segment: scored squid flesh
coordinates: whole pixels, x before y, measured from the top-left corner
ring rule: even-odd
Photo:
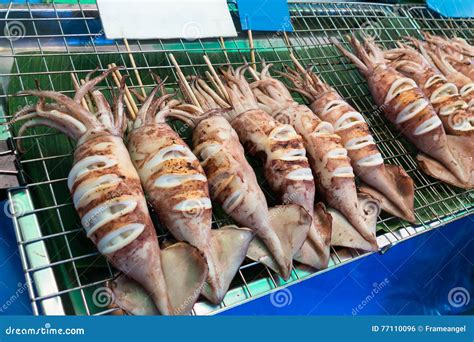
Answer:
[[[336,39],[332,40],[339,50],[354,63],[367,80],[370,91],[376,103],[383,111],[386,117],[423,153],[417,156],[421,169],[433,177],[456,186],[469,189],[474,187],[474,167],[473,154],[474,143],[473,139],[466,139],[461,136],[446,135],[441,121],[430,103],[426,99],[414,80],[404,76],[386,63],[383,52],[370,39],[366,39],[364,46],[352,35],[351,42],[357,56],[345,49]]]
[[[287,67],[288,73],[280,73],[291,82],[294,90],[303,95],[310,102],[309,107],[320,119],[328,122],[333,125],[334,131],[341,139],[341,144],[346,150],[356,175],[365,183],[359,187],[360,191],[367,193],[380,201],[383,209],[392,214],[411,222],[415,222],[414,209],[414,188],[413,181],[401,166],[385,164],[381,154],[363,116],[343,99],[336,90],[325,83],[310,69],[305,70],[292,54],[292,58],[297,70]]]
[[[74,99],[53,91],[24,91],[24,95],[38,96],[40,99],[37,105],[18,112],[14,117],[14,121],[28,120],[21,127],[18,135],[22,136],[29,127],[46,126],[55,128],[77,141],[77,145],[74,154],[74,163],[67,180],[75,208],[88,237],[94,242],[98,249],[114,266],[125,274],[120,279],[128,277],[139,283],[153,301],[156,308],[161,314],[183,314],[188,312],[198,297],[195,292],[203,286],[207,271],[207,265],[197,249],[185,243],[179,243],[164,249],[160,250],[155,229],[149,214],[139,177],[130,159],[122,138],[126,125],[123,110],[123,83],[113,112],[101,92],[92,88],[115,69],[111,69],[100,76],[86,82],[76,93]],[[97,115],[93,114],[80,105],[82,98],[90,91],[97,109]],[[54,103],[44,104],[44,98],[52,99]],[[182,269],[173,270],[174,265],[182,265]]]
[[[301,135],[313,170],[317,177],[318,189],[324,198],[331,207],[340,211],[342,215],[350,224],[360,235],[358,241],[347,239],[341,234],[340,229],[334,229],[344,225],[334,224],[332,235],[333,245],[337,235],[339,245],[356,248],[361,244],[369,246],[368,250],[377,250],[378,246],[375,233],[377,216],[380,210],[365,210],[365,206],[375,207],[379,208],[379,202],[367,194],[358,194],[355,183],[355,178],[347,151],[341,143],[341,138],[336,134],[332,125],[328,122],[320,120],[309,108],[294,101],[289,91],[284,84],[269,74],[270,65],[265,65],[260,73],[253,71],[255,81],[251,86],[255,95],[261,106],[269,114],[281,123],[285,123],[295,127],[297,133]],[[336,123],[338,127],[346,124],[344,116]],[[367,163],[379,163],[375,157],[370,160],[366,160]],[[245,79],[241,78],[239,82],[243,83]],[[344,231],[350,230],[352,228],[345,228]],[[341,214],[335,217],[340,218]]]
[[[413,38],[408,38],[420,51],[425,58],[433,67],[438,69],[446,78],[449,83],[453,83],[458,89],[461,97],[469,106],[472,111],[474,106],[474,80],[466,74],[463,73],[455,69],[450,62],[447,55],[438,47],[431,49],[427,43]]]
[[[167,95],[154,98],[160,86],[157,86],[144,102],[134,122],[132,130],[128,137],[128,145],[131,158],[137,170],[146,193],[161,221],[169,230],[176,239],[187,242],[198,249],[205,256],[209,270],[207,284],[202,290],[202,294],[213,303],[219,304],[224,297],[245,256],[253,234],[250,229],[233,226],[226,226],[216,230],[211,230],[212,218],[212,207],[209,195],[207,178],[197,158],[181,138],[166,122],[166,116],[159,110],[171,96]]]
[[[245,158],[244,151],[237,134],[229,122],[230,118],[234,116],[233,110],[229,108],[229,104],[199,77],[192,77],[191,87],[185,88],[183,84],[189,85],[184,78],[180,84],[185,94],[192,95],[195,99],[196,106],[189,105],[179,106],[170,112],[178,119],[192,120],[194,153],[199,157],[209,180],[211,195],[234,220],[254,229],[258,238],[251,243],[247,256],[252,259],[260,261],[281,275],[284,279],[288,279],[291,273],[293,256],[299,251],[307,236],[309,228],[312,223],[312,217],[302,206],[290,203],[269,208],[265,196],[259,186],[255,173]],[[314,248],[310,266],[320,269],[327,267],[329,254]],[[316,218],[319,224],[331,227],[331,222],[322,206],[317,211]]]
[[[233,115],[230,119],[231,124],[249,154],[258,156],[263,160],[266,178],[274,191],[279,194],[284,203],[292,203],[300,205],[312,216],[313,220],[306,239],[298,252],[294,255],[294,259],[304,264],[317,268],[326,267],[329,260],[329,248],[332,229],[332,220],[321,202],[315,205],[315,195],[316,187],[302,138],[290,124],[280,122],[259,107],[251,89],[243,74],[248,66],[243,66],[235,70],[222,71],[225,83],[225,91],[228,95],[228,99],[234,110]]]
[[[423,55],[411,47],[401,44],[399,48],[389,50],[384,52],[384,57],[392,61],[389,65],[393,67],[404,75],[414,80],[430,102],[440,118],[447,133],[454,135],[474,135],[474,112],[464,100],[460,94],[455,84],[449,82],[437,69],[433,68]],[[425,100],[420,100],[416,106],[421,111]]]
[[[425,33],[424,34],[425,40],[432,51],[436,51],[439,47],[445,54],[444,59],[450,63],[455,69],[469,78],[474,81],[474,47],[468,44],[466,40],[456,37],[450,39]]]

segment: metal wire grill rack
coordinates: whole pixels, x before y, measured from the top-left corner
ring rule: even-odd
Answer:
[[[375,36],[377,41],[385,46],[393,46],[395,40],[407,36],[421,37],[420,29],[448,36],[459,35],[472,43],[474,38],[474,20],[447,20],[422,7],[383,5],[379,4],[298,2],[289,4],[294,32],[288,33],[289,44],[303,64],[312,63],[321,76],[364,114],[387,162],[402,165],[416,183],[415,209],[419,225],[411,227],[408,223],[384,214],[380,216],[378,223],[380,245],[388,246],[471,213],[473,209],[473,192],[460,190],[438,182],[419,171],[414,158],[415,151],[387,122],[374,105],[365,82],[352,65],[333,47],[328,38],[333,36],[342,40],[344,35],[355,31]],[[27,153],[19,153],[15,127],[8,133],[14,147],[23,185],[9,190],[12,215],[34,314],[110,314],[115,310],[99,299],[105,283],[113,277],[115,272],[85,237],[70,200],[65,181],[72,162],[71,154],[75,143],[50,129],[35,129],[22,139]],[[43,88],[72,94],[71,71],[81,78],[97,66],[103,70],[110,62],[125,66],[130,88],[139,88],[123,41],[110,41],[105,38],[96,5],[65,6],[53,3],[48,7],[27,4],[23,6],[9,4],[0,10],[0,32],[4,32],[0,50],[0,81],[5,92],[0,95],[4,121],[18,108],[30,102],[31,98],[13,96],[17,91],[34,88],[37,79]],[[206,70],[202,55],[206,53],[217,67],[229,64],[236,66],[249,59],[250,50],[245,32],[240,32],[238,37],[226,40],[223,47],[218,39],[130,41],[130,46],[145,88],[150,89],[154,84],[149,71],[168,77],[167,87],[176,88],[176,78],[167,53],[173,53],[186,74],[198,74]],[[289,281],[285,283],[261,264],[246,262],[239,271],[224,302],[217,308],[204,302],[196,303],[194,314],[215,313],[318,273],[299,266],[295,268]],[[291,62],[288,48],[282,33],[254,33],[256,60],[264,59],[278,68]],[[363,256],[359,251],[332,248],[330,268]],[[227,223],[227,219],[217,212],[214,216],[214,227]],[[107,80],[102,87],[106,93],[115,87]],[[229,4],[234,20],[238,20],[235,4]],[[270,203],[275,200],[263,184]],[[159,238],[166,238],[164,231]]]

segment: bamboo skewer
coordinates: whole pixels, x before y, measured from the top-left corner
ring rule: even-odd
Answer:
[[[185,76],[182,72],[179,65],[176,60],[173,54],[169,53],[169,57],[171,61],[175,67],[178,77],[184,89],[188,94],[187,94],[192,101],[194,105],[201,109],[203,109],[202,108],[199,103],[188,83]]]
[[[223,99],[227,99],[226,98],[225,94],[223,94],[222,90],[217,83],[215,79],[211,74],[209,71],[205,71],[205,75],[208,80],[212,85],[217,92],[218,92],[219,96],[223,98]]]
[[[146,93],[144,89],[144,86],[139,73],[138,70],[136,63],[128,43],[128,41],[125,37],[123,40],[128,53],[129,58],[131,62],[134,72],[141,90],[142,95],[145,97],[146,97]]]
[[[79,83],[75,74],[71,72],[70,74],[72,79],[74,89],[77,91],[80,87]],[[81,100],[81,104],[86,110],[90,111],[90,110],[86,101],[85,98],[82,98]]]
[[[226,49],[225,42],[223,37],[220,37],[219,39],[221,47],[228,63],[230,63],[230,62]]]
[[[257,70],[255,70],[252,68],[248,68],[248,70],[254,79],[258,81],[259,79],[260,81],[260,77],[256,71]]]
[[[283,31],[283,32],[285,43],[287,47],[290,51],[291,53],[292,48],[293,48],[291,44],[286,31]]]
[[[255,53],[253,37],[252,30],[248,30],[248,36],[250,48],[250,52],[251,66],[253,68],[256,70],[256,64]]]
[[[129,90],[127,85],[125,85],[125,93],[127,98],[128,98],[133,110],[134,114],[138,113],[138,108],[132,95],[130,91]],[[115,73],[117,77],[119,82],[121,82],[122,78],[122,76],[119,70],[116,70]],[[115,62],[110,65],[115,68],[116,66]]]
[[[127,86],[125,86],[125,94],[124,101],[126,105],[127,111],[129,115],[133,121],[136,117],[136,113],[138,112],[138,107],[137,107],[135,102]],[[122,76],[118,70],[116,70],[116,71],[112,73],[112,77],[117,87],[120,88]],[[108,68],[112,68],[116,66],[115,63],[113,63],[108,65]]]
[[[211,62],[207,56],[208,55],[204,55],[203,57],[212,75],[212,77],[215,81],[217,83],[220,95],[223,96],[226,101],[229,102],[229,96],[226,89],[217,73],[214,68]]]
[[[89,111],[93,111],[94,109],[94,105],[92,101],[91,97],[89,93],[86,93],[84,97],[87,105],[89,109]],[[83,85],[86,83],[84,79],[80,79],[80,84]]]

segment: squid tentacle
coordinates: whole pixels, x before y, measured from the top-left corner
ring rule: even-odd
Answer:
[[[115,67],[109,69],[105,71],[100,75],[92,79],[90,79],[93,73],[94,73],[99,69],[97,68],[89,73],[86,77],[86,83],[83,85],[77,90],[73,99],[76,103],[80,104],[85,95],[90,91],[99,83],[106,78],[113,72],[117,70],[121,69],[121,67]]]
[[[44,97],[49,98],[58,102],[66,107],[71,116],[72,116],[80,121],[89,129],[96,127],[100,124],[97,118],[95,118],[92,114],[79,104],[72,99],[65,95],[58,92],[50,91],[27,90],[22,92],[18,93],[18,95],[28,95],[40,97]]]

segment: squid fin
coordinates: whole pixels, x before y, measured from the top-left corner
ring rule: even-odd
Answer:
[[[308,234],[309,228],[312,222],[311,216],[306,211],[303,207],[295,204],[287,204],[273,207],[269,209],[270,222],[272,227],[279,239],[281,244],[284,259],[286,262],[284,269],[277,263],[267,247],[259,237],[254,238],[250,244],[247,256],[252,260],[260,262],[281,275],[283,279],[288,279],[291,273],[293,256],[302,246]]]
[[[128,277],[124,273],[108,284],[110,289],[115,306],[119,307],[123,311],[128,314],[141,316],[146,315],[159,315],[160,313],[149,294],[145,290],[139,283]]]
[[[215,268],[212,275],[208,278],[213,280],[209,281],[203,289],[202,294],[210,301],[215,304],[219,304],[223,299],[233,279],[245,257],[250,243],[254,235],[252,230],[247,228],[240,228],[233,225],[220,228],[212,231],[211,240],[211,257]]]
[[[359,193],[358,195],[360,208],[365,221],[368,228],[373,236],[373,238],[369,240],[365,239],[343,215],[338,211],[330,207],[328,210],[332,217],[333,221],[331,240],[331,245],[360,249],[368,251],[375,251],[379,249],[375,235],[377,218],[380,211],[380,202],[367,194]]]
[[[197,300],[205,284],[208,271],[208,267],[206,262],[199,250],[186,243],[181,242],[173,245],[163,250],[161,254],[162,266],[167,288],[169,300],[173,310],[172,315],[185,315],[189,313]]]
[[[385,187],[384,192],[378,191],[376,188],[366,184],[362,184],[359,189],[362,193],[366,193],[379,201],[383,210],[393,215],[412,223],[417,222],[414,213],[414,185],[412,179],[401,166],[385,164],[385,171],[381,176],[381,180]]]
[[[434,178],[463,189],[470,189],[474,188],[474,139],[468,137],[447,135],[448,146],[453,156],[458,163],[463,174],[465,174],[465,179],[462,180],[457,177],[449,170],[444,165],[428,156],[423,154],[418,155],[417,158],[423,171]]]
[[[207,275],[207,264],[204,258],[197,249],[185,243],[181,242],[173,245],[161,251],[161,263],[171,310],[165,314],[180,315],[184,315],[189,313],[197,299],[205,283]],[[138,283],[125,275],[121,275],[109,284],[115,304],[120,308],[127,313],[135,315],[158,315],[160,312],[154,303],[152,298],[144,288]]]
[[[300,250],[295,254],[294,259],[299,262],[315,269],[322,269],[327,268],[329,262],[332,225],[332,217],[326,210],[324,204],[319,202],[315,206],[313,218],[313,224],[310,229],[308,236]]]

